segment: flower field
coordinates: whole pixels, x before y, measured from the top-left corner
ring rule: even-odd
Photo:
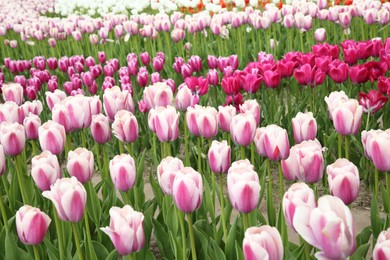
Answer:
[[[341,259],[390,259],[390,68],[390,39],[389,34],[390,4],[386,1],[295,1],[225,0],[55,1],[8,1],[0,3],[0,242],[0,259]],[[357,207],[365,208],[363,221],[356,222],[361,216]]]

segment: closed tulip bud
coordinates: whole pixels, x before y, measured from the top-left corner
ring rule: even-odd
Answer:
[[[102,64],[104,64],[106,61],[106,54],[103,50],[102,52],[98,52],[98,61]]]
[[[144,52],[140,53],[140,58],[142,63],[146,66],[150,64],[150,60],[151,60],[150,56],[148,52]]]
[[[66,135],[64,126],[60,125],[60,124],[50,120],[48,120],[48,121],[41,126],[40,126],[38,130],[39,136],[39,142],[42,150],[47,150],[56,155],[60,154],[64,149],[65,144],[66,140]]]
[[[28,205],[23,205],[16,213],[16,225],[18,236],[20,240],[23,244],[32,245],[36,245],[40,244],[43,240],[45,236],[51,221],[50,217],[39,209],[32,207]]]
[[[317,124],[312,112],[303,113],[299,112],[298,113],[292,120],[292,125],[295,143],[301,143],[302,141],[309,140],[313,140],[316,138],[317,130]]]
[[[390,228],[388,228],[388,229],[381,232],[378,237],[377,242],[374,248],[373,253],[373,258],[374,260],[378,260],[389,259],[390,257],[390,242],[389,244],[390,238]]]
[[[247,146],[251,144],[255,136],[256,126],[256,120],[254,116],[252,114],[248,113],[243,113],[245,114],[238,114],[233,117],[230,126],[230,131],[232,138],[234,142],[235,143],[242,146]]]
[[[21,105],[22,104],[24,99],[23,94],[23,88],[20,84],[16,83],[9,83],[7,84],[3,84],[2,87],[1,86],[4,101],[12,101],[16,103],[17,105]]]
[[[144,215],[140,212],[134,211],[132,207],[126,204],[123,208],[116,207],[112,207],[109,212],[110,216],[110,225],[107,227],[101,228],[102,231],[108,235],[111,239],[116,249],[120,255],[124,256],[140,250],[144,247],[145,238],[143,225]]]
[[[179,130],[179,121],[180,115],[173,106],[169,106],[165,107],[161,106],[150,111],[151,114],[154,114],[151,124],[153,124],[155,131],[160,142],[174,141],[178,138]]]
[[[248,228],[245,232],[245,236],[243,242],[243,250],[245,259],[270,259],[279,260],[283,259],[284,249],[281,236],[276,228],[266,225],[259,227],[252,227]]]
[[[91,126],[90,127],[92,135],[95,141],[100,144],[103,144],[111,140],[112,134],[110,126],[108,117],[107,117],[102,114],[97,114],[99,115],[93,115],[92,118]]]
[[[237,163],[233,163],[228,171],[227,182],[229,196],[232,207],[240,212],[244,213],[248,213],[254,210],[257,206],[259,201],[260,195],[260,189],[261,189],[257,173],[253,170],[253,166],[248,162],[248,165],[245,161]]]
[[[236,108],[230,105],[228,106],[219,106],[218,109],[217,118],[219,126],[223,132],[230,132],[230,125],[233,118],[235,116],[237,112]]]
[[[352,135],[356,134],[359,130],[361,123],[363,111],[363,107],[359,105],[358,101],[354,99],[349,99],[335,108],[332,113],[333,123],[336,131],[342,135]]]
[[[128,192],[134,185],[136,181],[136,165],[134,159],[130,155],[126,154],[122,154],[120,155],[116,155],[111,161],[110,159],[109,167],[111,178],[115,188],[123,192]]]
[[[307,184],[303,183],[294,183],[283,196],[283,200],[282,204],[283,206],[283,213],[288,225],[295,231],[293,224],[293,220],[295,215],[296,209],[299,206],[305,206],[312,209],[316,208],[316,200],[314,192]]]
[[[149,111],[150,109],[155,108],[159,106],[165,106],[165,107],[172,104],[173,98],[173,94],[172,90],[169,86],[169,85],[163,82],[158,82],[145,88],[143,94],[143,101],[146,107],[145,106],[145,111]]]
[[[296,209],[293,224],[299,235],[307,242],[321,251],[315,254],[316,259],[346,259],[354,253],[356,248],[355,229],[352,215],[349,208],[338,198],[330,195],[326,195],[318,199],[318,207],[313,209],[305,206],[298,206]]]
[[[390,154],[388,148],[390,144],[390,129],[384,130],[386,131],[381,130],[377,130],[363,131],[362,134],[362,141],[366,156],[373,161],[374,165],[379,171],[384,172],[390,171],[390,160],[388,160]]]
[[[321,144],[316,140],[307,140],[309,141],[304,141],[290,148],[290,156],[285,160],[281,160],[282,170],[284,175],[287,180],[293,180],[297,179],[305,182],[314,183],[322,179],[324,167],[324,161]]]
[[[103,106],[106,114],[110,120],[114,120],[114,118],[117,112],[121,110],[126,110],[132,112],[134,112],[134,103],[130,93],[126,90],[122,91],[118,86],[116,86],[105,90],[103,96]]]
[[[112,125],[113,132],[116,138],[117,138],[122,142],[128,143],[132,143],[136,141],[138,137],[139,132],[138,123],[136,118],[131,112],[124,110],[119,110],[115,116],[115,119]]]
[[[180,159],[171,157],[172,156],[168,156],[161,161],[157,168],[157,175],[159,184],[164,193],[169,195],[173,195],[173,183],[175,179],[176,175],[180,174],[180,171],[184,168],[184,164],[183,163]]]
[[[188,107],[190,107],[196,105],[194,102],[195,101],[192,92],[186,84],[181,84],[183,85],[180,85],[176,96],[175,99],[176,108],[181,111],[186,111]]]
[[[38,115],[36,115],[31,113],[24,119],[23,123],[25,130],[25,131],[27,138],[33,140],[38,138],[38,130],[41,125],[41,121]]]
[[[152,61],[153,69],[158,72],[161,72],[159,71],[163,70],[164,67],[164,63],[163,59],[162,59],[158,57],[154,57]]]
[[[257,128],[254,140],[258,154],[268,157],[271,160],[284,160],[289,156],[290,152],[290,148],[287,131],[284,129],[276,125],[269,125],[266,127]]]
[[[331,93],[330,94],[330,95],[325,97],[325,102],[327,103],[329,115],[331,120],[334,120],[332,115],[334,110],[343,103],[347,101],[349,99],[347,95],[346,95],[344,91],[338,91],[340,92],[335,91]]]
[[[219,141],[214,140],[211,145],[208,152],[208,159],[210,167],[213,173],[227,173],[228,170],[230,166],[231,154],[231,150],[229,145],[228,147],[227,141],[217,142]]]
[[[246,100],[244,103],[239,106],[241,114],[242,113],[250,113],[254,116],[256,121],[256,125],[260,125],[260,107],[257,101],[255,100]]]
[[[15,156],[19,154],[23,151],[25,144],[25,131],[24,126],[18,123],[3,122],[0,126],[0,138],[1,142],[0,142],[3,147],[4,151],[5,154],[9,156]]]
[[[78,222],[82,219],[86,205],[87,195],[86,191],[82,184],[74,177],[66,178],[58,179],[55,184],[51,186],[50,191],[44,191],[42,194],[44,198],[50,199],[53,203],[56,209],[59,218],[63,221]]]
[[[347,80],[349,72],[348,65],[345,63],[336,60],[330,64],[329,67],[329,75],[334,82],[337,83],[341,83]]]
[[[77,178],[78,181],[84,184],[85,183],[92,179],[94,171],[94,158],[93,153],[85,148],[81,148],[79,147],[72,151],[69,151],[68,155],[67,168],[69,175]]]
[[[186,119],[187,125],[191,133],[196,136],[202,136],[206,138],[212,138],[218,133],[217,112],[215,108],[209,107],[203,107],[196,104],[194,108],[190,107],[187,110],[186,115]]]
[[[59,163],[56,155],[54,155],[49,151],[44,151],[39,155],[32,157],[32,162],[31,175],[37,187],[42,191],[50,190],[50,186],[54,184],[56,180],[61,178],[61,171]]]
[[[326,39],[326,32],[325,28],[319,28],[315,30],[315,32],[314,36],[317,42],[324,42]]]
[[[202,176],[196,171],[190,167],[184,167],[176,177],[173,183],[172,194],[177,208],[185,213],[190,213],[194,211],[199,208],[202,202],[203,192],[203,185]]]
[[[326,170],[328,177],[328,182],[330,191],[332,195],[338,197],[347,205],[353,202],[357,198],[359,190],[360,183],[359,174],[358,168],[351,162],[346,159],[339,158],[332,164],[327,166]]]

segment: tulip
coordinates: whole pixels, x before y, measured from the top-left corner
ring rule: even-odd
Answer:
[[[348,69],[348,65],[345,63],[336,60],[330,64],[329,67],[329,75],[332,80],[336,83],[341,83],[347,80],[348,78],[348,74],[349,70]]]
[[[389,156],[389,150],[388,148],[390,144],[390,129],[384,130],[386,131],[380,130],[372,130],[368,132],[363,130],[362,135],[362,141],[366,156],[373,161],[374,165],[379,171],[384,172],[390,171],[390,160],[388,160]]]
[[[235,95],[239,93],[241,88],[241,84],[240,83],[241,81],[239,76],[238,75],[234,75],[232,76],[227,76],[223,77],[221,84],[223,89],[227,96],[228,95]]]
[[[219,83],[219,77],[218,73],[216,69],[210,69],[207,74],[206,79],[207,77],[208,83],[212,86],[217,86]]]
[[[5,103],[1,104],[0,105],[0,122],[11,122],[9,123],[19,122],[19,108],[17,104],[15,102],[11,101],[6,101]]]
[[[12,101],[16,103],[17,105],[21,105],[22,104],[24,99],[23,96],[23,88],[20,84],[16,83],[9,83],[7,84],[3,84],[2,87],[1,86],[4,101]]]
[[[130,93],[126,90],[122,91],[121,90],[118,86],[115,86],[115,87],[108,89],[105,90],[103,96],[103,106],[106,114],[109,119],[113,121],[115,116],[118,111],[122,110],[126,110],[132,112],[134,112],[134,105],[133,100]]]
[[[242,113],[251,113],[255,118],[257,127],[259,124],[260,126],[260,107],[257,101],[255,100],[246,100],[243,104],[239,106],[241,114]]]
[[[84,184],[85,183],[92,179],[94,171],[94,158],[93,153],[85,148],[83,148],[79,147],[72,151],[69,151],[68,155],[67,168],[69,175],[77,178],[78,181]]]
[[[266,86],[266,87],[271,88],[277,88],[281,80],[281,74],[277,71],[270,70],[266,70],[264,73],[263,78],[264,82]]]
[[[298,68],[294,71],[294,76],[298,82],[299,84],[313,87],[319,85],[321,85],[325,79],[326,75],[322,70],[315,67],[316,66],[312,67],[309,63],[307,63]]]
[[[336,131],[342,135],[347,135],[356,134],[359,130],[362,118],[363,107],[359,105],[358,101],[354,99],[349,99],[335,108],[332,113],[333,122],[335,127]]]
[[[25,130],[25,131],[27,138],[33,140],[38,138],[38,130],[41,125],[41,121],[38,115],[33,114],[29,114],[24,120],[23,123]]]
[[[130,155],[126,154],[122,154],[120,155],[116,155],[111,161],[110,159],[109,167],[111,178],[115,188],[123,192],[128,192],[134,185],[136,181],[136,165],[134,159]]]
[[[230,105],[228,106],[219,106],[218,109],[217,117],[218,123],[220,127],[223,132],[229,132],[230,130],[230,126],[232,119],[236,114],[236,108]]]
[[[32,245],[36,245],[40,244],[43,240],[45,236],[51,221],[50,217],[39,209],[28,205],[23,205],[16,213],[16,225],[18,236],[20,240],[23,244]]]
[[[242,114],[238,114],[233,117],[230,126],[230,132],[235,143],[242,146],[248,146],[253,140],[255,136],[256,126],[256,122],[255,118],[252,114],[246,113]]]
[[[290,148],[287,131],[279,126],[273,125],[269,125],[266,127],[257,128],[254,140],[258,154],[268,157],[271,160],[284,160],[289,156],[290,152]]]
[[[315,32],[314,36],[317,42],[324,42],[326,39],[326,32],[325,28],[319,28],[315,30]]]
[[[330,94],[330,95],[324,98],[326,103],[327,103],[329,115],[330,119],[333,120],[333,116],[332,118],[333,112],[334,110],[343,103],[347,101],[349,99],[347,95],[346,95],[344,91],[338,91],[340,92],[335,91],[331,93]]]
[[[5,173],[6,167],[6,162],[4,150],[2,145],[0,143],[0,176],[1,176]]]
[[[295,216],[293,220],[293,225],[301,237],[310,244],[321,251],[315,254],[315,258],[330,259],[345,259],[352,255],[356,247],[355,228],[352,215],[349,208],[338,198],[329,195],[325,195],[318,200],[318,207],[313,209],[303,206],[298,206],[295,212]]]
[[[132,143],[136,141],[138,137],[139,132],[138,123],[136,118],[131,112],[124,110],[119,110],[115,116],[115,119],[112,125],[113,132],[116,138],[118,138],[121,142]]]
[[[184,167],[176,177],[173,183],[172,193],[175,203],[179,210],[183,211],[185,213],[190,213],[194,211],[200,207],[202,201],[203,193],[203,185],[202,176],[196,171],[190,167]]]
[[[282,203],[284,216],[286,220],[288,225],[295,231],[293,224],[295,213],[298,206],[305,206],[312,209],[316,208],[316,200],[314,192],[307,184],[303,183],[293,183],[283,197],[283,201]]]
[[[228,146],[227,141],[217,142],[219,141],[214,140],[211,144],[211,145],[208,152],[208,159],[210,167],[213,173],[226,173],[228,170],[230,166],[231,152],[230,146]]]
[[[312,112],[303,113],[299,112],[298,113],[292,120],[292,125],[294,137],[294,139],[296,143],[300,143],[305,140],[313,140],[316,138],[317,130],[317,124]]]
[[[307,140],[309,141],[304,141],[290,148],[290,156],[285,160],[281,160],[282,170],[284,175],[287,180],[293,180],[297,179],[303,181],[311,183],[314,183],[322,179],[324,167],[324,161],[321,144],[316,140]]]
[[[209,84],[207,78],[199,77],[186,77],[185,80],[186,85],[191,89],[192,93],[194,93],[200,96],[204,95],[208,92]]]
[[[181,111],[186,111],[188,107],[192,107],[197,104],[195,96],[192,93],[192,92],[186,84],[181,84],[183,85],[180,85],[176,96],[175,98],[176,108]]]
[[[329,187],[331,194],[339,198],[347,205],[353,202],[357,198],[359,189],[359,185],[360,181],[358,168],[352,163],[346,159],[339,158],[337,161],[332,164],[327,166],[326,171],[328,175],[328,179]]]
[[[57,213],[59,217],[62,221],[79,222],[83,217],[84,211],[86,205],[87,195],[86,191],[82,184],[74,177],[66,178],[58,179],[55,184],[51,186],[50,191],[44,191],[42,194],[45,198],[50,199],[53,203],[56,209]]]
[[[140,212],[134,211],[132,207],[126,204],[123,208],[120,208],[115,206],[111,208],[109,212],[110,216],[110,225],[107,227],[101,228],[102,231],[108,235],[111,239],[116,249],[120,255],[124,256],[140,250],[144,247],[144,242],[145,238],[143,225],[144,215]]]
[[[49,151],[44,151],[39,155],[37,155],[32,158],[32,162],[31,175],[34,181],[38,188],[42,191],[50,190],[50,186],[54,184],[56,180],[61,178],[61,169],[57,157]]]
[[[149,53],[147,52],[142,52],[141,54],[140,52],[140,57],[141,61],[145,66],[149,65],[151,59]]]
[[[389,240],[390,242],[390,228],[388,228],[388,229],[381,232],[378,237],[377,242],[374,248],[373,253],[373,259],[376,260],[381,260],[388,259],[390,258],[390,254],[389,250],[390,246]]]
[[[39,142],[42,150],[48,150],[52,153],[57,155],[61,153],[63,150],[65,145],[66,139],[66,137],[65,128],[61,125],[53,121],[49,120],[48,121],[41,126],[40,126],[38,130],[39,136]]]
[[[99,115],[93,115],[92,118],[91,126],[90,127],[92,135],[95,141],[99,144],[103,144],[111,140],[112,134],[109,123],[109,121],[108,117],[107,117],[102,114],[97,114]]]
[[[206,138],[211,138],[216,135],[218,131],[217,112],[215,108],[211,107],[203,107],[196,104],[194,108],[190,107],[187,110],[186,115],[186,119],[187,125],[191,133],[196,136],[202,136]]]
[[[368,81],[368,69],[364,66],[360,65],[356,65],[349,68],[349,72],[350,78],[352,83],[356,84],[360,84],[364,83]],[[379,85],[379,80],[378,82],[378,87]]]
[[[171,157],[172,156],[168,156],[161,161],[157,168],[157,176],[159,184],[161,188],[165,194],[172,195],[173,193],[173,183],[175,179],[176,175],[180,174],[180,171],[184,168],[184,164],[183,163],[180,159]]]
[[[161,106],[154,109],[150,110],[149,114],[154,114],[153,116],[152,123],[158,138],[160,142],[174,141],[178,138],[179,130],[179,121],[180,115],[173,106],[169,106],[165,107]]]
[[[9,156],[15,156],[19,154],[23,151],[25,144],[25,130],[24,126],[18,123],[14,123],[4,122],[0,125],[0,142],[3,147],[4,151],[5,154]]]
[[[99,52],[98,53],[98,59],[101,64],[104,64],[106,61],[106,53],[103,51]]]
[[[261,189],[257,173],[253,170],[253,166],[248,162],[244,161],[240,161],[237,163],[233,163],[228,171],[227,182],[229,196],[232,207],[242,213],[248,213],[254,210],[257,206],[259,201],[260,195],[260,189]]]
[[[387,102],[389,98],[383,95],[380,91],[376,90],[370,90],[367,94],[363,92],[359,92],[359,103],[363,108],[363,112],[373,114],[381,109]],[[378,85],[379,87],[379,82]]]
[[[145,112],[149,111],[150,109],[155,108],[159,106],[163,106],[165,107],[172,104],[173,98],[173,94],[172,90],[169,86],[169,85],[163,82],[158,82],[145,88],[143,94],[143,101],[145,105]]]
[[[243,242],[243,250],[245,259],[249,260],[260,259],[270,259],[279,260],[283,259],[284,250],[282,240],[277,228],[266,225],[264,225],[260,227],[252,227],[248,228],[245,232],[245,236]]]
[[[60,90],[56,89],[55,88],[54,92],[47,92],[45,93],[46,97],[46,103],[51,111],[54,106],[54,105],[58,103],[66,98],[66,93]]]

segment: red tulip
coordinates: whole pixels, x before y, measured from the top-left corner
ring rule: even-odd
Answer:
[[[376,90],[370,90],[367,94],[363,92],[359,92],[359,104],[363,107],[363,111],[366,113],[370,113],[372,114],[380,110],[387,102],[389,98],[385,96],[382,95],[380,91]]]

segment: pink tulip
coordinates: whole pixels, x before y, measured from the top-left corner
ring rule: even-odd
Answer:
[[[243,104],[239,106],[240,108],[240,113],[251,113],[255,118],[257,127],[259,124],[260,126],[260,106],[256,100],[246,100]]]
[[[209,86],[209,84],[207,78],[199,77],[190,77],[190,76],[185,78],[185,84],[191,89],[192,93],[196,94],[200,96],[204,95],[208,92]]]
[[[104,110],[108,118],[112,121],[113,121],[115,116],[117,112],[121,110],[125,110],[129,111],[133,113],[134,111],[134,105],[133,100],[131,95],[127,90],[121,91],[121,89],[117,86],[105,90],[103,96],[103,104]]]
[[[104,64],[106,61],[106,53],[103,51],[99,52],[98,53],[98,59],[101,64]]]
[[[301,237],[310,244],[321,251],[315,254],[315,258],[328,259],[346,259],[354,253],[356,247],[355,232],[355,228],[352,215],[349,208],[338,198],[329,195],[325,195],[318,200],[318,207],[313,209],[305,206],[298,206],[295,212],[295,216],[293,220],[293,225]]]
[[[138,123],[136,117],[130,112],[126,110],[119,110],[115,116],[115,119],[112,125],[113,132],[116,138],[118,138],[121,142],[132,143],[136,141],[138,137],[139,131]]]
[[[83,217],[84,211],[86,205],[87,195],[86,191],[82,184],[74,177],[69,178],[65,178],[59,179],[51,187],[50,191],[44,191],[42,194],[45,198],[50,199],[53,203],[56,209],[57,213],[59,217],[62,221],[79,222]]]
[[[269,70],[265,70],[267,71],[264,71],[263,79],[266,86],[266,87],[271,88],[276,88],[278,87],[281,80],[281,74],[277,71]]]
[[[190,213],[194,211],[200,207],[202,201],[203,193],[203,185],[202,176],[196,171],[190,167],[185,167],[180,170],[180,174],[176,175],[175,179],[173,183],[172,194],[177,208],[185,213]]]
[[[108,117],[107,117],[102,114],[97,114],[99,115],[93,115],[92,118],[91,126],[90,127],[92,135],[95,141],[99,144],[103,144],[111,140],[112,134],[110,126]]]
[[[290,156],[285,160],[281,160],[282,170],[284,175],[287,180],[293,180],[297,179],[305,182],[314,183],[318,181],[322,178],[323,174],[324,166],[324,161],[321,144],[316,140],[308,140],[294,146],[290,150]]]
[[[230,105],[228,106],[219,106],[217,115],[218,123],[220,127],[223,132],[229,132],[230,130],[230,126],[232,119],[236,114],[237,112],[236,108]]]
[[[326,32],[325,28],[319,28],[315,30],[315,32],[314,36],[317,42],[324,42],[326,39]]]
[[[66,98],[66,93],[60,90],[57,89],[53,92],[47,92],[45,93],[46,97],[46,103],[51,111],[54,106],[54,105],[58,103]]]
[[[153,124],[153,128],[154,128],[158,138],[160,142],[174,141],[178,138],[179,130],[179,121],[180,115],[173,106],[169,106],[165,107],[161,106],[151,110],[148,113],[153,114],[153,118],[151,124]]]
[[[243,242],[243,249],[245,260],[267,259],[282,260],[284,252],[281,236],[276,228],[266,225],[264,225],[260,227],[252,227],[248,228],[245,232],[245,236]]]
[[[362,140],[366,155],[369,158],[373,161],[375,167],[380,171],[385,172],[390,171],[390,160],[388,160],[390,154],[388,148],[390,144],[390,129],[384,130],[386,131],[380,130],[372,130],[368,132],[363,130],[362,135]]]
[[[258,176],[254,170],[252,165],[246,160],[242,161],[234,162],[228,171],[227,182],[229,196],[232,207],[240,212],[244,213],[248,213],[252,211],[257,207],[259,200],[261,187],[260,186]]]
[[[231,151],[230,147],[225,140],[221,142],[219,142],[215,140],[213,140],[209,149],[208,154],[208,159],[210,167],[213,173],[226,173],[228,170],[230,166],[231,155]]]
[[[330,191],[332,195],[339,198],[347,205],[353,202],[357,198],[359,190],[360,183],[359,174],[358,168],[351,162],[346,159],[338,158],[333,164],[327,166],[326,171],[328,175],[328,182]]]
[[[4,150],[2,145],[0,145],[0,176],[1,176],[5,173],[6,167],[6,162]]]
[[[109,212],[110,216],[110,225],[107,227],[101,228],[102,231],[108,235],[111,239],[116,249],[120,255],[124,256],[140,250],[144,247],[144,242],[145,238],[143,225],[144,215],[140,212],[134,211],[132,207],[126,204],[123,208],[120,208],[115,206],[111,208]]]
[[[61,153],[63,150],[65,145],[66,139],[66,137],[65,128],[61,125],[53,121],[49,120],[48,121],[41,126],[40,126],[38,130],[39,136],[39,142],[42,150],[48,150],[52,153],[57,155]]]
[[[390,228],[388,228],[388,229],[381,232],[378,237],[377,242],[374,248],[373,253],[373,259],[376,260],[382,260],[389,259],[390,257]]]
[[[317,124],[312,112],[303,113],[299,112],[298,113],[292,120],[292,126],[294,137],[295,142],[297,143],[301,143],[302,141],[309,140],[313,140],[316,138],[317,130]]]
[[[0,124],[0,142],[3,147],[4,151],[5,154],[9,156],[15,156],[19,154],[23,151],[25,144],[25,131],[24,126],[18,123],[14,123],[4,122]]]
[[[145,105],[145,111],[143,112],[148,112],[150,109],[155,108],[159,106],[165,106],[165,107],[172,104],[173,98],[173,94],[172,90],[169,86],[169,85],[163,82],[158,82],[145,88],[143,94],[143,101]]]
[[[19,108],[17,104],[15,102],[11,101],[7,101],[4,103],[0,104],[0,122],[8,122],[12,123],[19,122]],[[23,116],[24,118],[24,114],[23,112]]]
[[[234,142],[235,143],[242,146],[247,146],[251,144],[255,136],[256,126],[256,122],[255,118],[252,114],[248,113],[243,113],[245,114],[238,114],[233,117],[230,126],[230,132]]]
[[[140,57],[141,61],[145,66],[149,65],[151,59],[149,53],[147,52],[142,52],[141,54],[140,52]]]
[[[23,124],[25,128],[25,131],[27,138],[33,140],[38,138],[38,129],[41,125],[41,121],[38,115],[32,114],[28,114],[30,115],[24,118]]]
[[[345,102],[349,99],[347,95],[346,95],[344,91],[338,91],[340,92],[335,91],[331,93],[330,92],[329,98],[327,95],[325,98],[325,102],[327,103],[329,115],[330,119],[333,120],[333,119],[332,115],[334,110],[340,105]]]
[[[218,130],[217,115],[217,111],[212,107],[203,107],[195,104],[194,108],[190,107],[187,109],[186,116],[186,120],[187,126],[192,134],[195,136],[202,136],[206,138],[212,138],[217,134]]]
[[[49,151],[44,151],[39,155],[37,155],[32,158],[32,162],[31,175],[37,187],[42,191],[50,190],[50,186],[54,184],[56,180],[61,178],[61,171],[57,157]]]
[[[316,200],[314,192],[307,184],[303,183],[294,183],[288,190],[284,195],[283,200],[283,213],[288,225],[294,230],[293,222],[297,206],[305,206],[312,209],[316,208]]]
[[[32,207],[28,205],[23,205],[16,213],[16,225],[18,236],[20,240],[23,244],[32,245],[36,245],[40,244],[43,240],[45,236],[51,221],[50,217],[39,209]]]
[[[110,161],[109,166],[110,173],[112,181],[116,189],[121,190],[119,191],[125,192],[129,191],[134,185],[136,181],[136,165],[134,159],[130,155],[126,154],[120,154],[122,155],[117,155]]]
[[[184,167],[183,163],[180,159],[171,157],[172,156],[168,156],[161,161],[157,168],[157,175],[159,184],[164,193],[169,195],[173,195],[173,183],[175,179],[176,175],[181,174],[180,170],[181,171]]]
[[[361,123],[363,111],[363,107],[359,105],[358,101],[354,99],[349,99],[335,108],[332,113],[333,123],[336,131],[342,135],[353,135],[358,133]]]
[[[254,140],[258,154],[267,157],[271,160],[284,160],[289,156],[290,152],[290,146],[288,138],[288,135],[286,130],[278,126],[274,125],[269,125],[266,127],[257,128]]]
[[[3,84],[1,88],[3,96],[4,101],[12,101],[16,103],[17,105],[21,105],[22,104],[24,99],[23,94],[23,88],[20,84],[16,83],[9,83],[7,84]]]
[[[93,153],[85,148],[83,148],[79,147],[72,151],[69,151],[68,155],[67,164],[67,169],[70,176],[76,177],[78,181],[84,184],[85,183],[92,179],[94,172],[94,157]]]
[[[176,107],[178,110],[182,111],[186,111],[188,107],[192,107],[196,105],[197,104],[197,100],[190,89],[189,88],[186,84],[181,84],[183,85],[180,85],[175,99]]]

